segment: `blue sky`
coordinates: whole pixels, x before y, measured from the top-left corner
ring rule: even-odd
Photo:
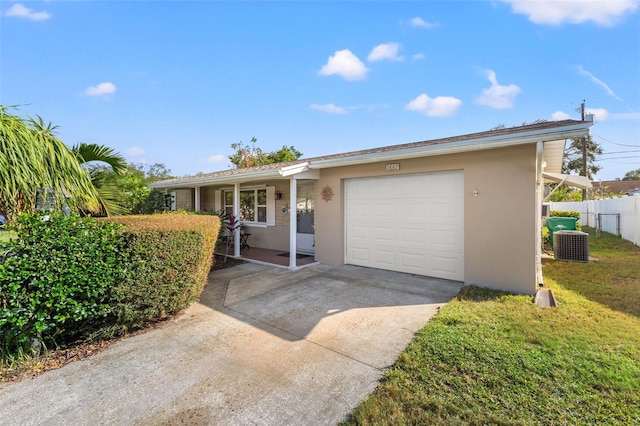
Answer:
[[[501,124],[509,127],[538,119],[580,118],[577,110],[583,100],[597,119],[591,134],[605,150],[598,179],[613,179],[640,166],[640,0],[574,1],[350,1],[225,2],[209,1],[5,1],[0,1],[0,104],[20,105],[18,115],[38,115],[58,126],[58,135],[69,145],[81,142],[105,144],[117,150],[131,162],[164,163],[177,176],[227,169],[231,143],[257,138],[259,147],[268,151],[292,144],[307,157],[484,131]]]

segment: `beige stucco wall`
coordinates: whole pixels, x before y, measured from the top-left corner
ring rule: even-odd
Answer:
[[[249,226],[245,227],[245,232],[249,232],[251,235],[247,241],[250,246],[276,250],[289,251],[289,209],[285,215],[282,211],[283,204],[289,206],[289,199],[290,191],[289,180],[273,180],[275,181],[261,182],[260,184],[271,186],[275,186],[275,191],[282,194],[281,199],[275,201],[275,226]]]
[[[316,260],[329,265],[339,265],[344,263],[345,256],[344,213],[345,209],[343,192],[345,179],[358,177],[377,176],[460,170],[464,171],[464,221],[465,283],[528,294],[533,294],[536,289],[535,258],[535,145],[521,146],[451,155],[396,161],[389,162],[400,164],[400,171],[391,173],[385,171],[386,161],[364,165],[341,167],[321,170],[316,205]],[[331,202],[321,200],[320,193],[325,186],[331,187],[335,194]],[[479,195],[474,197],[473,190],[478,189]]]

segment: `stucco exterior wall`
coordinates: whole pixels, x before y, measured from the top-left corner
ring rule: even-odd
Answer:
[[[253,247],[257,247],[274,250],[281,250],[284,252],[289,250],[289,221],[290,217],[288,209],[286,214],[282,212],[282,207],[285,205],[289,206],[289,195],[290,193],[289,180],[274,180],[276,181],[261,182],[260,185],[275,186],[275,191],[281,193],[281,199],[275,199],[275,226],[246,226],[244,230],[252,235],[248,238],[248,244]]]
[[[316,203],[316,260],[329,265],[342,265],[345,259],[344,186],[345,179],[359,177],[422,173],[459,170],[464,171],[464,244],[465,260],[464,265],[465,283],[532,295],[536,289],[535,258],[535,211],[535,144],[442,156],[393,161],[400,164],[400,171],[390,173],[385,170],[386,161],[363,165],[339,167],[321,170],[317,186],[318,196]],[[321,194],[324,187],[330,187],[334,193],[332,201],[322,201]],[[472,195],[477,188],[478,196]]]

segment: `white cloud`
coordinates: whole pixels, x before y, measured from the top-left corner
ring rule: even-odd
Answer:
[[[9,17],[16,17],[23,18],[35,21],[48,20],[53,16],[51,14],[45,11],[39,12],[35,12],[31,9],[30,9],[19,3],[16,3],[10,8],[4,14]]]
[[[310,108],[315,110],[327,113],[332,114],[342,115],[347,114],[347,110],[343,107],[336,106],[335,104],[331,103],[328,104],[312,104],[311,103]]]
[[[145,154],[145,150],[142,149],[138,147],[131,147],[125,151],[128,155],[136,157],[136,156],[140,156]]]
[[[417,60],[421,60],[425,59],[425,55],[422,53],[418,53],[413,55],[412,56],[412,60],[417,61]]]
[[[592,21],[599,25],[606,26],[614,25],[624,14],[633,12],[638,8],[639,0],[604,0],[600,1],[588,0],[559,1],[557,0],[541,0],[537,1],[525,0],[502,0],[511,4],[514,13],[527,15],[529,20],[534,23],[539,24],[559,25],[566,22],[575,24]]]
[[[601,80],[596,77],[590,72],[586,70],[581,66],[583,65],[579,65],[577,68],[579,73],[587,77],[594,83],[604,88],[607,93],[611,96],[619,100],[623,100],[618,96],[617,96],[609,86]]]
[[[227,156],[226,156],[223,154],[215,154],[208,157],[206,157],[204,162],[209,163],[219,163],[224,161],[227,160]]]
[[[607,110],[603,108],[586,108],[585,112],[587,113],[585,114],[593,114],[595,119],[595,121],[599,122],[606,121],[608,118],[609,114]]]
[[[639,120],[640,122],[640,112],[631,112],[627,113],[613,113],[609,114],[610,119],[631,120]]]
[[[437,23],[433,23],[425,21],[423,18],[419,17],[414,17],[409,21],[411,26],[413,27],[420,28],[425,28],[427,29],[437,27],[438,25]]]
[[[401,61],[405,58],[402,56],[398,56],[399,51],[401,48],[401,43],[390,42],[388,43],[380,44],[373,48],[373,49],[368,56],[367,61],[372,62],[384,60],[397,61]]]
[[[318,73],[323,76],[336,75],[343,77],[346,81],[352,81],[364,79],[369,70],[356,55],[347,49],[336,51],[336,53],[328,58],[327,64],[324,65]]]
[[[116,87],[113,83],[109,82],[102,82],[95,86],[91,86],[85,90],[84,94],[91,96],[98,96],[110,94],[114,93],[116,91]]]
[[[507,109],[512,107],[516,96],[522,90],[516,85],[512,84],[505,86],[498,84],[495,72],[491,70],[485,70],[486,75],[491,84],[490,88],[483,89],[481,95],[474,100],[478,104],[498,109]]]
[[[552,114],[552,120],[554,121],[558,121],[570,119],[571,117],[569,114],[562,111],[557,111]]]
[[[420,112],[430,117],[443,117],[450,116],[456,113],[456,112],[462,104],[461,100],[454,97],[443,96],[439,96],[432,98],[425,94],[421,94],[408,103],[405,107],[406,110]]]

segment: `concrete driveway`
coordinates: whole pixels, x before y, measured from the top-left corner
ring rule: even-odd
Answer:
[[[460,290],[461,283],[349,266],[339,267],[315,266],[294,272],[252,264],[245,264],[213,272],[199,303],[194,304],[182,316],[158,329],[122,341],[93,357],[21,382],[0,385],[0,422],[4,424],[112,424],[116,425],[201,424],[334,424],[344,420],[356,405],[374,390],[386,367],[391,365],[421,327]]]

